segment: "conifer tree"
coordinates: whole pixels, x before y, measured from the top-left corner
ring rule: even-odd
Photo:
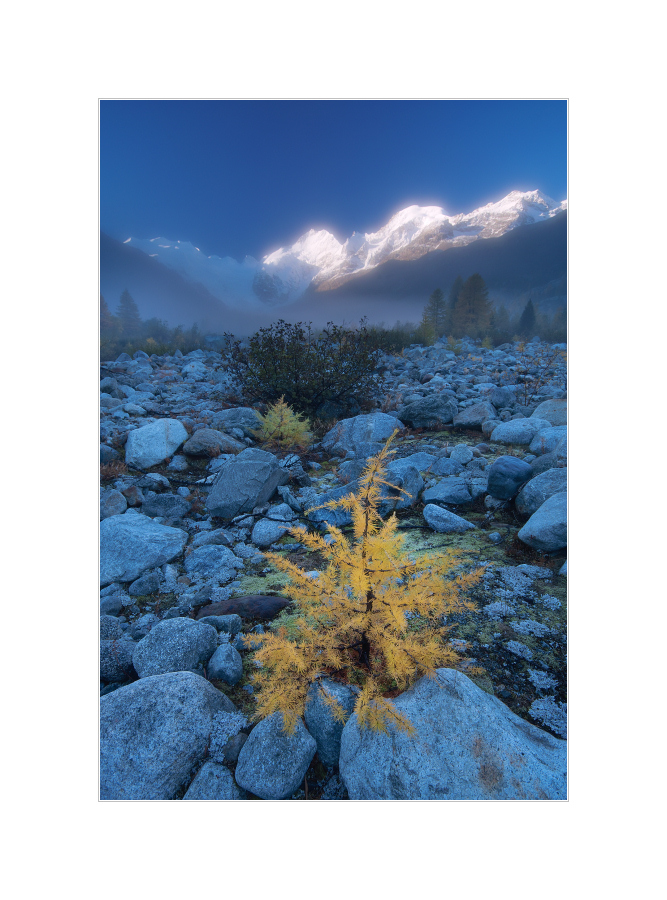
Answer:
[[[112,337],[116,334],[118,327],[118,321],[111,313],[104,297],[100,294],[100,334],[104,337]]]
[[[454,337],[464,337],[479,338],[488,335],[490,331],[493,308],[488,298],[488,292],[484,280],[479,274],[475,273],[466,280],[458,296],[454,312],[453,331]]]
[[[459,294],[463,287],[464,283],[462,277],[458,275],[451,287],[447,299],[445,311],[445,334],[452,335],[453,331],[454,311]]]
[[[434,329],[436,337],[440,337],[445,331],[445,323],[446,305],[443,291],[438,287],[430,296],[427,304],[424,309],[422,319],[422,325],[429,325]]]
[[[120,320],[122,331],[123,338],[134,338],[138,336],[141,330],[142,323],[137,305],[126,288],[121,294],[119,306],[117,315]]]
[[[290,531],[306,547],[323,555],[328,566],[315,578],[275,552],[264,555],[289,578],[288,591],[298,612],[290,634],[284,625],[276,633],[252,634],[251,646],[261,645],[254,656],[259,667],[252,677],[257,691],[257,719],[281,711],[284,729],[291,734],[304,710],[308,686],[324,675],[361,687],[355,708],[360,726],[385,731],[390,722],[411,733],[412,726],[384,695],[390,690],[404,690],[424,674],[435,677],[437,667],[456,664],[460,657],[444,640],[447,629],[442,624],[443,616],[475,606],[460,595],[480,579],[481,570],[451,578],[451,569],[461,560],[451,551],[429,560],[415,561],[406,554],[395,514],[383,522],[378,511],[382,490],[392,436],[379,454],[368,462],[356,493],[324,504],[327,508],[348,510],[353,520],[353,539],[348,540],[337,526],[327,526],[332,543],[299,527]],[[344,709],[323,689],[326,701],[338,721],[345,722]],[[420,630],[412,627],[416,619],[429,626]]]
[[[531,299],[529,299],[520,317],[518,329],[520,335],[527,338],[533,336],[536,326],[536,313]]]

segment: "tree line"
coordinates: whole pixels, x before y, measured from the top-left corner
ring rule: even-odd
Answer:
[[[172,328],[163,320],[156,318],[142,320],[136,303],[126,288],[122,293],[116,313],[113,315],[104,297],[100,295],[100,355],[102,359],[114,358],[124,351],[131,355],[139,349],[149,354],[161,355],[169,353],[173,354],[177,349],[184,353],[204,347],[203,335],[196,323],[190,328],[186,329],[180,325]]]
[[[481,275],[475,273],[465,281],[458,275],[446,296],[439,287],[431,294],[424,309],[420,329],[425,344],[445,336],[455,338],[469,337],[489,342],[497,346],[516,338],[529,339],[538,334],[544,341],[563,342],[567,340],[566,310],[562,306],[551,318],[536,308],[530,298],[520,314],[511,316],[504,306],[494,307],[488,296],[488,291]]]

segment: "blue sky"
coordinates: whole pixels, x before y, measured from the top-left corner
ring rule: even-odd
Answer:
[[[100,227],[119,240],[160,236],[190,241],[209,255],[257,258],[293,241],[311,227],[324,227],[343,240],[352,233],[377,230],[398,210],[412,204],[441,206],[450,214],[469,211],[515,190],[539,189],[559,201],[567,196],[567,105],[565,101],[468,101],[435,100],[415,101],[104,101],[100,105]]]

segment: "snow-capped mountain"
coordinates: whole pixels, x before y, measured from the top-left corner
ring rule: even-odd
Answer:
[[[410,206],[398,212],[377,232],[361,234],[355,232],[342,244],[326,230],[309,230],[290,247],[282,248],[265,256],[261,262],[248,255],[241,263],[228,257],[207,256],[190,243],[159,238],[143,239],[130,238],[125,242],[149,255],[187,279],[202,284],[216,297],[231,307],[256,308],[289,304],[298,299],[311,284],[318,291],[333,289],[347,282],[358,273],[375,268],[390,259],[416,259],[432,251],[465,245],[477,240],[498,237],[518,226],[536,223],[552,217],[567,209],[567,201],[557,202],[537,190],[527,192],[513,191],[499,201],[466,213],[450,216],[440,207]]]

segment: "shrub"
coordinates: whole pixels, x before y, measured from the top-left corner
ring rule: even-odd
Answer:
[[[353,539],[349,541],[336,526],[327,526],[333,543],[300,527],[290,530],[295,538],[327,560],[327,566],[316,579],[276,553],[264,554],[288,579],[287,591],[293,599],[296,615],[288,630],[283,626],[274,634],[252,635],[248,645],[259,648],[254,657],[259,666],[252,679],[257,690],[256,719],[280,711],[285,731],[292,732],[304,710],[308,686],[323,674],[362,687],[355,706],[360,725],[387,732],[387,723],[394,722],[401,730],[412,731],[412,726],[384,695],[397,689],[403,690],[424,674],[435,676],[435,667],[457,663],[460,656],[443,639],[446,633],[441,617],[457,610],[475,608],[459,594],[479,580],[482,570],[447,580],[459,558],[452,551],[437,559],[414,561],[405,553],[395,514],[383,523],[378,511],[391,439],[379,454],[369,462],[361,478],[357,493],[324,505],[329,508],[342,508],[352,513]],[[331,695],[325,699],[338,721],[345,721],[344,711]],[[417,632],[412,626],[416,620],[427,623],[429,627]]]
[[[288,404],[284,402],[283,396],[279,400],[269,406],[266,415],[260,415],[261,426],[255,433],[255,437],[267,445],[284,449],[302,449],[308,446],[312,439],[308,421],[298,414],[294,412]]]
[[[358,329],[351,329],[329,323],[320,333],[315,333],[310,324],[301,322],[293,324],[280,320],[254,333],[245,346],[229,334],[229,369],[242,385],[248,401],[275,401],[281,398],[294,409],[307,415],[330,419],[350,411],[358,412],[361,406],[375,397],[379,386],[379,377],[375,372],[378,352],[377,343],[363,319]]]

